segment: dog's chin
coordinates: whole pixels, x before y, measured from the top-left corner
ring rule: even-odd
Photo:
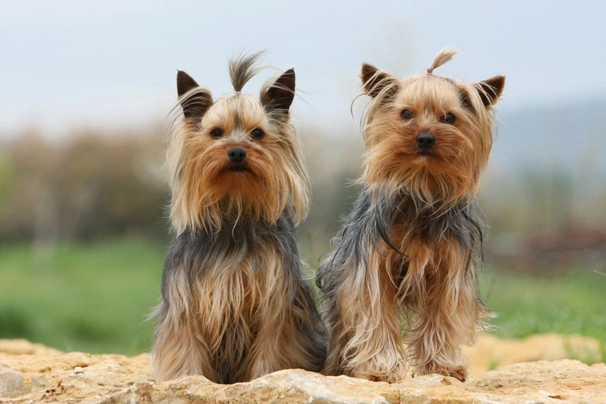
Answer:
[[[229,173],[244,173],[249,172],[250,174],[250,170],[247,167],[241,166],[229,166],[225,171]]]

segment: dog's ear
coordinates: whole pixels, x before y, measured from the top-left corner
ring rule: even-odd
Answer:
[[[294,69],[290,69],[285,72],[272,83],[264,88],[261,92],[260,99],[262,104],[267,111],[276,111],[288,115],[290,107],[293,101],[295,93],[296,81],[295,73]]]
[[[208,90],[201,88],[193,78],[183,71],[177,71],[177,91],[179,99],[185,118],[190,119],[200,119],[213,104],[212,96]]]
[[[383,99],[387,100],[393,97],[399,89],[398,79],[390,74],[379,70],[374,66],[367,63],[363,63],[361,73],[361,78],[365,94],[366,94],[373,98],[377,97],[379,94],[383,94]]]
[[[499,99],[503,91],[505,83],[505,76],[498,75],[483,81],[476,83],[475,86],[478,90],[478,93],[485,107],[493,106]]]

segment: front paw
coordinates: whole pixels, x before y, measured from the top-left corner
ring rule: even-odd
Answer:
[[[467,366],[463,365],[455,366],[441,366],[434,364],[416,370],[413,376],[418,376],[428,374],[438,374],[449,377],[453,377],[457,379],[462,382],[466,381],[468,374]]]
[[[448,376],[453,377],[457,379],[462,382],[465,382],[467,378],[468,374],[467,367],[465,366],[460,366],[458,367],[451,368],[445,369],[445,373],[440,373],[446,376]]]
[[[366,379],[373,382],[386,382],[392,384],[392,383],[396,383],[401,380],[400,379],[397,375],[393,374],[383,375],[376,374],[372,374],[370,375],[366,375]]]
[[[399,362],[391,366],[382,365],[371,360],[370,362],[357,368],[350,372],[350,376],[375,382],[379,382],[396,383],[404,379],[405,375],[405,370],[403,365]]]

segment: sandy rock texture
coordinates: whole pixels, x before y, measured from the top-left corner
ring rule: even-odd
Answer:
[[[476,346],[466,352],[472,366],[471,377],[465,384],[447,376],[431,375],[409,379],[397,384],[377,383],[345,377],[328,377],[301,370],[286,370],[267,375],[251,382],[228,385],[215,384],[200,376],[192,376],[161,382],[152,379],[149,374],[150,356],[145,354],[134,357],[118,355],[94,355],[76,352],[66,353],[22,340],[0,340],[0,403],[101,403],[108,404],[133,403],[355,403],[606,403],[606,364],[587,365],[579,361],[562,358],[574,357],[589,361],[601,357],[600,343],[594,339],[573,336],[541,335],[522,340],[500,340],[489,336],[482,337]]]

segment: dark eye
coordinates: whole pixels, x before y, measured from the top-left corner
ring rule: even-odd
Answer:
[[[222,129],[218,128],[215,128],[210,131],[210,136],[214,139],[218,139],[222,137],[224,133]]]
[[[264,138],[265,134],[262,129],[258,128],[255,128],[250,134],[251,137],[256,140],[260,140],[260,139]]]
[[[455,120],[456,122],[456,117],[452,112],[451,114],[450,112],[445,114],[441,117],[441,121],[448,124],[454,124]]]
[[[413,118],[414,116],[412,112],[408,109],[404,109],[401,113],[401,118],[404,120],[409,120]]]

